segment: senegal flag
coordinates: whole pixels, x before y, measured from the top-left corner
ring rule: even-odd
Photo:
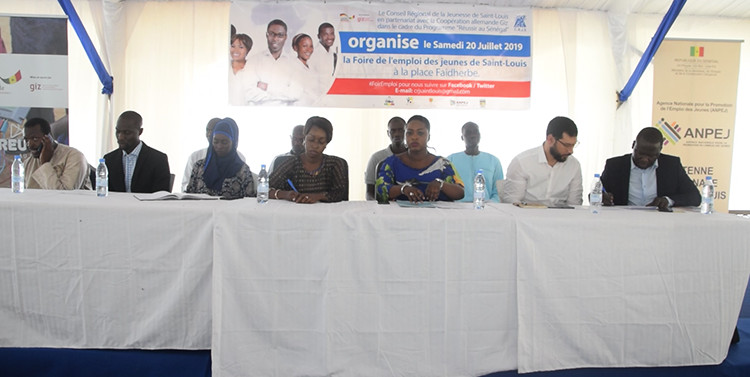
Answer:
[[[14,75],[8,78],[0,78],[4,83],[9,84],[13,84],[21,80],[22,76],[21,77],[21,73],[19,69]]]

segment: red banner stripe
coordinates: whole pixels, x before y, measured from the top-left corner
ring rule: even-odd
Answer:
[[[429,96],[433,97],[440,96],[449,97],[526,98],[530,97],[530,81],[511,81],[457,80],[414,80],[392,79],[365,79],[337,78],[329,90],[327,94],[340,95],[367,95],[412,96]]]

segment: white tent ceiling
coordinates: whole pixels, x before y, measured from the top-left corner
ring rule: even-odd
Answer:
[[[631,13],[642,14],[665,14],[673,2],[669,0],[420,0],[416,1],[404,0],[385,0],[386,3],[447,3],[451,4],[460,3],[475,5],[486,5],[502,7],[566,8],[571,9],[614,12],[627,14]],[[738,18],[750,18],[750,1],[746,0],[688,0],[681,13],[685,15]]]

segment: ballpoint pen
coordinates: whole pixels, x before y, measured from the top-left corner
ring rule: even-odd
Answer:
[[[293,184],[291,180],[289,179],[287,179],[287,182],[293,191],[298,192],[296,188]]]

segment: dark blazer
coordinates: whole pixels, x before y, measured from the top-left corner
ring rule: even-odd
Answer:
[[[136,193],[152,193],[158,191],[170,191],[170,173],[168,159],[167,155],[157,150],[149,147],[144,142],[142,148],[138,156],[131,183],[131,192]],[[109,173],[109,190],[115,192],[125,192],[125,181],[122,157],[122,150],[119,148],[103,156]]]
[[[674,201],[674,206],[698,206],[701,202],[701,196],[696,186],[684,170],[679,157],[661,154],[658,159],[658,166],[656,170],[657,192],[658,197],[667,196]],[[610,158],[606,162],[601,178],[602,183],[606,191],[614,195],[614,205],[628,205],[629,184],[632,154],[627,154],[622,156]]]

